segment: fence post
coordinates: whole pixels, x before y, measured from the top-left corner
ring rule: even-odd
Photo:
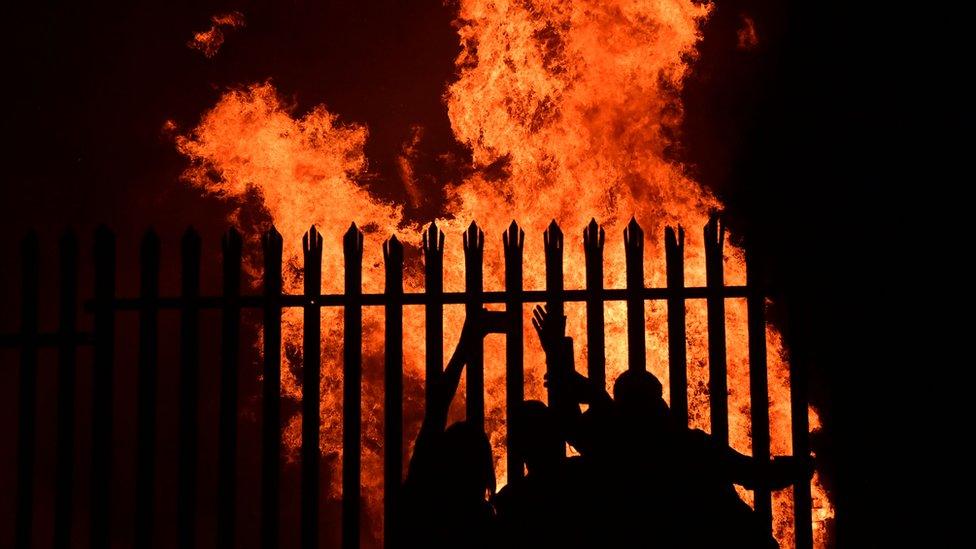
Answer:
[[[95,267],[93,357],[92,468],[91,478],[90,545],[91,549],[100,549],[109,547],[109,525],[112,418],[115,321],[114,301],[115,295],[115,275],[116,261],[114,232],[103,226],[96,229],[94,249]]]
[[[320,409],[321,313],[319,298],[321,291],[321,280],[322,238],[313,225],[303,237],[304,267],[303,348],[301,473],[301,546],[306,549],[317,549],[318,543],[319,463]]]
[[[343,416],[342,514],[343,518],[342,545],[344,549],[358,549],[360,544],[361,412],[362,340],[362,269],[363,235],[353,222],[344,237],[345,277],[344,340]]]
[[[467,313],[469,317],[478,311],[484,306],[478,299],[483,291],[483,258],[484,234],[473,221],[463,236],[463,240],[465,260],[465,292],[469,300],[466,304]],[[483,345],[478,343],[472,351],[466,374],[466,420],[484,428],[484,384]]]
[[[135,548],[147,548],[152,546],[154,477],[155,461],[155,438],[158,358],[158,313],[160,250],[160,239],[153,230],[145,232],[141,245],[140,256],[141,269],[140,284],[139,353],[137,426],[137,448],[135,516]]]
[[[764,466],[770,461],[769,407],[766,340],[765,303],[765,295],[759,260],[752,248],[748,248],[746,265],[748,294],[747,303],[747,312],[751,413],[752,449],[753,459]],[[754,508],[767,532],[772,532],[771,495],[769,489],[757,488],[754,492]]]
[[[626,284],[629,295],[626,302],[628,343],[628,368],[632,370],[646,370],[646,354],[644,300],[641,293],[644,288],[644,267],[643,262],[644,240],[644,233],[633,216],[624,231],[624,241],[626,260]]]
[[[544,232],[545,280],[547,299],[546,307],[549,315],[555,318],[560,318],[564,316],[563,288],[563,247],[564,243],[563,234],[556,221],[552,220]],[[550,407],[553,406],[552,390],[549,386],[547,393],[547,399]]]
[[[604,280],[603,251],[605,239],[605,230],[598,225],[594,218],[589,223],[583,232],[583,238],[585,258],[587,299],[586,304],[587,332],[587,375],[591,381],[601,387],[606,387],[604,303],[600,294],[603,289]]]
[[[384,245],[386,303],[385,308],[385,347],[384,432],[385,436],[384,453],[384,546],[388,548],[398,547],[400,529],[398,521],[399,514],[400,488],[403,470],[403,289],[403,246],[394,235]]]
[[[518,455],[512,445],[511,433],[515,419],[514,412],[524,399],[523,312],[523,307],[520,295],[523,284],[523,255],[524,233],[513,219],[508,229],[503,235],[505,266],[505,281],[507,324],[506,339],[506,415],[508,436],[507,441],[507,469],[509,483],[521,477],[523,472],[522,456]]]
[[[180,547],[191,549],[195,546],[195,539],[197,487],[197,458],[199,379],[199,307],[201,239],[193,227],[187,229],[181,241],[182,271],[181,275],[182,297],[180,337],[180,439],[177,506],[178,539]]]
[[[443,371],[443,302],[437,298],[443,295],[443,250],[445,235],[437,227],[435,223],[431,223],[429,229],[424,232],[422,244],[425,272],[425,292],[429,298],[425,306],[425,410],[431,399],[431,391],[435,385],[434,381]]]
[[[38,351],[39,297],[39,243],[37,234],[32,231],[23,238],[21,249],[22,270],[21,353],[19,384],[19,417],[17,462],[18,466],[16,525],[15,542],[16,547],[26,549],[32,546],[33,506],[33,489],[34,481]]]
[[[810,449],[807,385],[808,381],[804,355],[794,350],[790,362],[790,387],[792,442],[793,455],[803,458],[810,458]],[[812,549],[813,543],[811,481],[805,478],[794,484],[793,493],[795,549]]]
[[[728,423],[728,401],[725,318],[723,249],[725,227],[720,222],[717,215],[713,215],[704,228],[705,253],[706,257],[706,283],[708,288],[707,307],[709,383],[711,425],[712,434],[723,446],[729,443]]]
[[[563,234],[556,221],[552,220],[544,232],[544,246],[546,273],[547,310],[550,315],[555,315],[557,318],[564,315],[563,285],[563,247],[564,243]]]
[[[545,274],[546,282],[547,303],[546,307],[549,315],[559,318],[564,317],[564,305],[563,254],[564,242],[563,233],[553,218],[544,233]],[[547,400],[549,408],[555,408],[561,405],[554,402],[552,389],[550,385],[547,392]],[[565,456],[565,443],[561,453]]]
[[[686,324],[686,312],[684,294],[684,230],[679,225],[677,232],[671,227],[665,227],[666,274],[668,293],[667,305],[668,309],[667,319],[668,325],[670,410],[672,414],[680,425],[687,426],[688,422],[687,359]]]
[[[231,549],[235,546],[236,461],[238,387],[238,371],[240,339],[241,306],[240,302],[241,276],[242,237],[238,231],[231,227],[222,240],[223,270],[223,298],[221,349],[221,366],[219,418],[217,534],[217,547]]]
[[[281,438],[280,425],[281,372],[280,367],[281,338],[282,242],[281,235],[272,226],[262,239],[264,265],[263,352],[263,379],[262,470],[262,522],[261,549],[273,549],[278,547],[280,455]]]
[[[59,282],[59,322],[57,411],[57,456],[56,460],[53,547],[57,549],[68,549],[71,525],[71,508],[73,487],[75,399],[76,394],[77,308],[78,263],[78,241],[74,232],[66,231],[60,239]]]

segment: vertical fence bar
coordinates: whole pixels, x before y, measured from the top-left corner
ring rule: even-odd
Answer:
[[[404,258],[402,245],[394,235],[384,245],[386,303],[385,308],[385,349],[384,432],[385,436],[384,451],[384,547],[391,549],[399,546],[398,539],[400,528],[398,523],[400,495],[403,469],[403,266]]]
[[[443,302],[435,298],[428,300],[425,306],[425,346],[426,350],[425,363],[425,409],[431,398],[431,392],[434,386],[433,382],[441,373],[443,369]],[[431,223],[429,229],[424,232],[422,246],[424,258],[425,276],[425,293],[429,296],[443,296],[443,250],[445,234],[437,228],[436,223]]]
[[[563,247],[564,241],[562,231],[553,219],[544,232],[545,273],[547,298],[546,306],[549,314],[555,318],[564,317],[563,286]],[[551,386],[547,393],[549,405],[553,405]]]
[[[54,509],[53,548],[58,549],[68,549],[71,524],[71,506],[73,487],[75,398],[76,394],[77,312],[78,260],[78,240],[73,231],[66,231],[60,239],[59,282],[59,299],[57,417],[57,450],[55,481],[56,489]]]
[[[264,264],[263,353],[263,384],[262,463],[261,549],[274,549],[278,547],[280,455],[281,439],[280,425],[281,359],[281,336],[282,246],[282,236],[272,226],[262,238]]]
[[[563,234],[557,223],[553,219],[544,232],[544,246],[546,273],[547,308],[550,315],[554,315],[558,318],[564,315],[563,286],[563,247],[564,243]]]
[[[95,263],[93,358],[92,439],[90,534],[90,548],[103,549],[109,546],[110,473],[111,467],[112,416],[115,322],[115,313],[112,302],[115,297],[115,275],[116,261],[114,232],[105,227],[99,227],[95,233],[94,255]]]
[[[236,461],[238,388],[238,369],[240,342],[241,307],[240,303],[242,240],[240,233],[231,228],[222,239],[223,269],[223,301],[221,347],[221,367],[218,448],[217,548],[232,549],[235,545]]]
[[[768,392],[765,307],[765,295],[759,260],[751,248],[747,250],[747,314],[751,411],[752,457],[763,466],[769,462],[770,455],[769,402]],[[767,532],[771,532],[772,526],[771,495],[768,489],[759,488],[754,491],[754,508]]]
[[[704,230],[706,265],[706,283],[709,291],[707,301],[709,382],[711,425],[712,435],[721,443],[727,445],[729,440],[728,423],[728,397],[726,347],[725,304],[722,293],[724,285],[724,267],[723,262],[724,228],[717,216],[712,216]]]
[[[362,269],[363,235],[353,223],[343,238],[345,265],[344,349],[343,403],[343,450],[342,481],[343,485],[342,512],[343,519],[342,542],[343,549],[358,549],[360,544],[361,412],[362,344]]]
[[[790,388],[791,410],[792,444],[793,455],[803,458],[809,458],[810,451],[807,385],[808,381],[806,367],[803,357],[798,353],[794,353],[790,365]],[[803,478],[793,485],[793,495],[795,544],[796,549],[812,549],[813,542],[811,486],[809,479]]]
[[[197,457],[199,380],[199,307],[201,239],[192,227],[185,232],[181,242],[181,287],[182,295],[180,341],[180,403],[179,422],[180,442],[178,471],[177,524],[179,547],[187,549],[192,549],[196,544]]]
[[[19,548],[29,548],[32,544],[33,510],[33,490],[34,482],[38,349],[39,299],[39,243],[37,233],[31,232],[23,239],[21,249],[22,274],[21,335],[22,339],[19,384],[19,414],[17,468],[17,496],[15,545]]]
[[[687,359],[686,328],[686,311],[684,295],[684,229],[679,226],[677,232],[671,227],[666,227],[665,234],[666,270],[667,286],[669,293],[667,303],[668,310],[667,317],[668,326],[670,407],[672,415],[680,425],[687,426],[688,422]]]
[[[547,301],[546,306],[549,315],[559,318],[564,317],[564,295],[563,258],[564,236],[554,218],[544,232],[544,244],[545,270]],[[553,401],[553,394],[550,386],[547,392],[548,405],[552,408],[559,406]],[[565,444],[563,444],[563,454],[565,451]]]
[[[146,232],[142,241],[140,253],[141,273],[140,281],[139,352],[137,423],[136,485],[134,533],[134,546],[138,548],[148,548],[152,546],[155,453],[156,409],[158,366],[158,313],[160,250],[159,237],[151,230]]]
[[[583,232],[585,260],[587,297],[586,304],[587,332],[587,375],[598,387],[606,387],[604,303],[600,295],[604,287],[603,250],[605,239],[605,230],[598,225],[594,218],[592,219]]]
[[[644,287],[644,267],[643,262],[644,240],[644,233],[633,216],[624,231],[624,241],[626,261],[626,284],[629,296],[626,303],[627,317],[628,351],[628,368],[632,370],[646,370],[646,354],[644,301],[641,292]]]
[[[320,405],[321,315],[319,300],[322,277],[322,238],[313,225],[303,237],[304,267],[304,296],[306,300],[303,310],[303,366],[302,399],[301,490],[301,546],[305,549],[317,549],[318,543]]]
[[[481,309],[483,305],[475,300],[483,293],[483,260],[484,234],[473,221],[463,236],[465,263],[465,291],[468,297],[473,299],[466,304],[467,313],[469,317]],[[483,345],[478,344],[472,351],[466,374],[466,420],[484,428],[484,382]]]
[[[506,339],[506,416],[508,433],[512,432],[515,419],[514,412],[524,399],[523,312],[523,307],[520,295],[523,284],[523,257],[524,233],[513,220],[508,229],[503,235],[505,267],[505,281],[507,324]],[[507,461],[508,481],[511,482],[523,476],[522,457],[513,449],[511,436],[507,436]]]

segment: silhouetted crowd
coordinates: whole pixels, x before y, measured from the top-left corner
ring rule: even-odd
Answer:
[[[778,546],[756,513],[738,497],[733,485],[778,490],[812,475],[812,461],[778,457],[764,465],[701,432],[675,422],[662,395],[662,384],[644,369],[628,369],[615,380],[612,399],[605,389],[575,371],[572,339],[565,336],[566,319],[536,307],[532,320],[545,353],[550,406],[538,401],[524,401],[508,418],[510,448],[524,463],[526,475],[510,475],[510,482],[497,493],[490,444],[482,426],[463,421],[447,426],[448,412],[470,353],[488,332],[497,330],[488,311],[467,318],[457,347],[442,375],[436,381],[414,449],[403,491],[401,531],[395,534],[399,548],[578,547],[767,548]],[[579,456],[566,457],[566,443],[578,451]]]

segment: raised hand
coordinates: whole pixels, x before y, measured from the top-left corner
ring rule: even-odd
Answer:
[[[492,311],[482,308],[466,316],[462,329],[458,345],[459,349],[465,350],[478,343],[489,333],[503,333],[507,330],[506,317],[506,313],[499,311]]]
[[[545,307],[537,305],[534,309],[532,323],[538,335],[541,344],[544,350],[548,353],[558,352],[560,346],[565,335],[566,321],[566,316],[562,315],[551,315]]]
[[[435,394],[436,401],[434,407],[443,411],[445,415],[449,406],[455,395],[462,371],[469,358],[471,351],[481,344],[483,339],[487,334],[498,330],[499,320],[503,321],[504,313],[488,311],[482,308],[468,315],[465,319],[457,346],[442,374],[436,379],[437,387]]]

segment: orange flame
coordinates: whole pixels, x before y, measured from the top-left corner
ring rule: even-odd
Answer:
[[[683,115],[678,95],[699,38],[699,25],[710,9],[689,0],[592,1],[547,1],[463,0],[459,7],[459,32],[463,48],[457,60],[459,76],[445,96],[456,139],[472,148],[475,174],[463,180],[447,182],[449,204],[438,224],[448,235],[444,261],[445,290],[463,289],[463,259],[459,236],[473,219],[485,230],[485,287],[503,288],[502,230],[515,218],[525,230],[525,288],[544,287],[542,232],[551,219],[558,220],[566,234],[565,287],[583,287],[584,277],[581,231],[592,215],[602,223],[608,235],[605,268],[607,288],[624,286],[623,226],[634,214],[648,235],[645,245],[646,286],[665,286],[662,235],[666,224],[687,227],[686,284],[704,285],[704,248],[700,229],[721,202],[690,178],[681,165],[667,159],[674,129]],[[322,105],[299,117],[283,106],[270,83],[226,93],[192,132],[177,139],[177,148],[192,161],[183,178],[207,190],[234,199],[256,190],[285,240],[285,292],[301,292],[299,235],[312,223],[323,229],[325,270],[342,263],[341,233],[352,219],[365,229],[363,289],[382,291],[381,242],[393,233],[405,242],[419,242],[420,226],[404,218],[401,207],[376,199],[356,183],[366,172],[365,127],[343,123]],[[745,454],[752,451],[745,300],[729,300],[727,314],[730,443]],[[324,310],[323,358],[321,450],[337,466],[341,445],[341,320],[337,310]],[[371,383],[367,370],[364,385],[363,484],[367,510],[379,523],[382,497],[382,382]],[[707,330],[704,303],[688,302],[689,409],[692,426],[708,430]],[[771,453],[790,454],[789,374],[780,333],[768,327]],[[488,337],[485,354],[486,426],[493,444],[499,481],[504,483],[504,349],[501,341]],[[649,368],[668,389],[666,304],[649,303],[646,324]],[[621,303],[606,306],[607,379],[611,382],[626,365],[625,309]],[[526,398],[545,398],[541,381],[544,361],[531,333],[526,332]],[[775,535],[783,546],[792,546],[792,509],[789,491],[774,494]],[[421,385],[424,374],[422,337],[404,341],[405,384]],[[382,340],[379,312],[365,311],[365,360],[381,364]],[[813,484],[816,545],[826,544],[825,522],[834,515],[830,502],[816,477]],[[577,364],[586,362],[583,307],[570,304],[568,332],[577,340]],[[743,284],[746,276],[742,249],[726,247],[725,270],[727,284]],[[300,350],[302,313],[290,310],[284,317],[283,341]],[[445,341],[453,342],[464,314],[461,307],[445,308]],[[293,373],[296,363],[283,370],[283,394],[298,400],[302,391]],[[405,332],[422,333],[423,313],[418,307],[405,308]],[[422,291],[422,269],[407,266],[405,290]],[[293,417],[284,440],[293,451],[300,445],[300,417]],[[408,186],[414,186],[409,155],[400,157],[400,172]],[[323,292],[341,292],[339,279],[326,276]],[[820,423],[811,409],[811,428]]]
[[[215,15],[211,17],[212,26],[207,30],[194,33],[192,39],[186,44],[189,48],[199,50],[206,58],[213,58],[218,52],[225,40],[227,30],[240,28],[244,26],[245,22],[243,14],[236,11]]]

